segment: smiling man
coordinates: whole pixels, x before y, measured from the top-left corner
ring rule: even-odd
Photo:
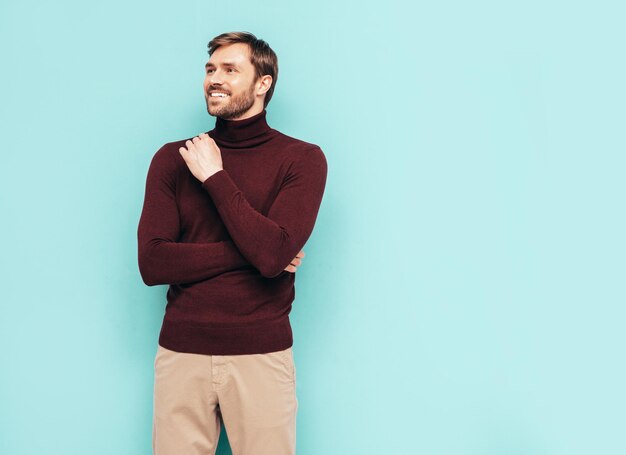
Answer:
[[[293,340],[289,316],[295,296],[295,273],[305,255],[302,249],[313,231],[325,188],[327,173],[326,157],[318,145],[288,136],[268,126],[266,109],[276,85],[278,70],[277,56],[265,41],[247,32],[223,33],[209,42],[209,59],[205,66],[204,95],[209,115],[216,117],[215,127],[192,138],[166,143],[153,155],[146,180],[145,197],[138,227],[138,264],[143,281],[150,286],[168,284],[167,303],[155,359],[153,450],[156,455],[215,454],[222,423],[226,428],[234,455],[294,454],[297,407],[295,363],[292,350]]]

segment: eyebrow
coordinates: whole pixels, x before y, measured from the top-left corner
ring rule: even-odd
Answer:
[[[223,62],[222,66],[227,66],[239,68],[239,67],[236,63],[232,62]],[[205,65],[205,69],[211,66],[211,67],[216,66],[211,62],[207,62]]]

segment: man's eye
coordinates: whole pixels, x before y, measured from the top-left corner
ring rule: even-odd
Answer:
[[[209,73],[213,71],[213,69],[207,69],[206,72]],[[232,68],[229,68],[228,71],[232,71],[235,72],[236,70]]]

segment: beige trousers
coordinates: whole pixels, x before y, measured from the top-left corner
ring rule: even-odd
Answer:
[[[171,351],[159,345],[154,363],[155,373],[153,409],[153,426],[152,443],[154,455],[214,455],[218,444],[222,420],[234,455],[295,455],[296,417],[298,405],[296,394],[296,371],[291,347],[281,351],[259,354],[231,355],[206,355]]]

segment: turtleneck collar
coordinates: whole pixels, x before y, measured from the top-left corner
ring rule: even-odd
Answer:
[[[215,128],[207,133],[219,144],[221,143],[224,145],[235,148],[252,147],[259,145],[267,141],[272,128],[268,124],[266,118],[267,111],[264,108],[262,112],[241,120],[228,120],[220,117],[216,117]]]

